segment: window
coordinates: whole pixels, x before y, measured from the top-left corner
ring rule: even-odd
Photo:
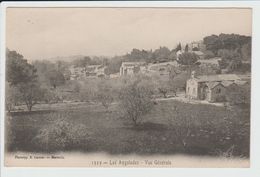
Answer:
[[[221,93],[221,88],[217,88],[216,93],[219,94]]]
[[[196,91],[194,87],[193,89],[193,93],[194,95]]]

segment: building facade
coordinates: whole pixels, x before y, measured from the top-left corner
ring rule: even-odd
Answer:
[[[245,82],[240,80],[240,79],[237,75],[233,74],[229,74],[211,75],[196,76],[194,70],[191,74],[191,78],[187,80],[186,85],[186,97],[190,99],[205,100],[209,102],[222,102],[226,100],[226,95],[228,94],[228,90],[232,90],[231,89],[227,89],[231,86],[234,87],[243,84],[245,84]]]
[[[120,68],[120,76],[133,75],[140,72],[145,69],[145,67],[146,63],[144,62],[123,62]]]

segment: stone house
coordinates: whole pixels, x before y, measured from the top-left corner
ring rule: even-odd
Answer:
[[[187,80],[186,85],[186,97],[190,99],[205,100],[209,102],[222,102],[226,100],[226,95],[227,95],[229,90],[231,90],[227,88],[232,86],[232,87],[236,86],[240,84],[245,84],[237,75],[233,74],[208,75],[196,76],[194,70],[191,75],[191,78]]]
[[[144,62],[122,62],[122,64],[120,68],[120,76],[131,75],[141,72],[145,67],[146,63]]]

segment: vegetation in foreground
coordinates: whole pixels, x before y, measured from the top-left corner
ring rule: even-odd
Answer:
[[[178,102],[178,101],[169,100],[159,102],[154,107],[151,112],[143,116],[138,125],[132,127],[132,121],[123,115],[122,111],[114,104],[107,108],[99,104],[85,104],[84,106],[71,108],[65,107],[60,110],[48,111],[8,113],[7,118],[7,150],[11,152],[15,151],[40,152],[74,151],[93,152],[105,152],[113,154],[127,154],[131,153],[144,154],[170,154],[181,153],[197,155],[230,156],[249,157],[250,113],[250,108],[246,106],[231,110],[227,110],[226,108],[207,105],[196,105]]]

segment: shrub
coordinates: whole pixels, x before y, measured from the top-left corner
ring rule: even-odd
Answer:
[[[103,81],[97,84],[98,90],[96,96],[97,96],[96,98],[100,103],[101,101],[102,106],[104,106],[107,110],[109,106],[113,101],[114,99],[113,96],[113,90],[111,85],[112,84],[105,80],[101,80]]]
[[[71,148],[76,147],[84,142],[89,139],[90,132],[87,130],[86,126],[85,126],[81,124],[72,123],[67,120],[62,117],[64,116],[58,116],[61,117],[54,121],[49,125],[47,125],[41,129],[40,129],[38,133],[33,140],[34,143],[39,146],[39,148],[44,150],[47,151],[54,151],[70,149]]]
[[[250,104],[250,87],[248,86],[237,86],[237,88],[236,89],[232,88],[230,88],[228,89],[227,100],[231,105],[246,104]]]
[[[146,78],[137,76],[139,77],[132,79],[126,85],[126,86],[121,89],[120,95],[121,103],[121,107],[125,115],[125,117],[133,121],[134,125],[137,125],[139,120],[142,116],[143,115],[147,114],[152,108],[154,103],[153,104],[152,96],[153,92],[150,85],[149,84],[149,80],[146,80]]]

